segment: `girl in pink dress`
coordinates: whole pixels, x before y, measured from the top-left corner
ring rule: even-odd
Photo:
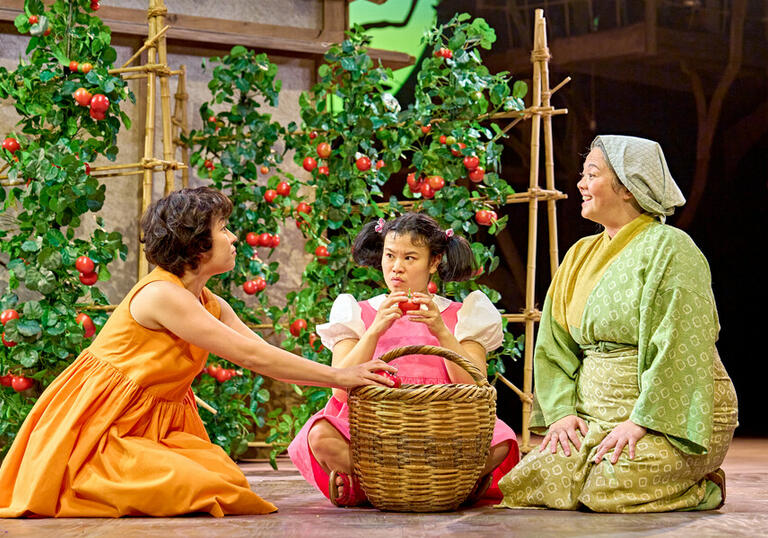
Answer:
[[[469,243],[449,230],[444,231],[434,219],[423,214],[408,213],[388,222],[381,220],[366,225],[354,241],[353,254],[357,264],[381,268],[389,292],[358,303],[350,294],[341,294],[332,305],[329,322],[316,328],[323,344],[333,352],[333,367],[343,367],[362,363],[395,348],[413,344],[434,345],[450,349],[466,357],[481,370],[486,371],[486,353],[501,345],[503,340],[501,316],[486,295],[479,291],[472,291],[461,304],[428,292],[431,276],[437,272],[443,282],[465,280],[471,277],[476,262]],[[335,390],[325,408],[309,419],[287,449],[290,457],[305,479],[316,487],[337,506],[354,506],[366,501],[365,495],[352,475],[352,457],[350,447],[349,413],[346,391]],[[496,484],[519,460],[519,451],[514,431],[497,418],[487,463],[468,501],[473,502],[481,498],[500,500],[502,496]],[[474,383],[470,375],[460,367],[439,357],[418,355],[398,358],[389,363],[398,367],[398,377],[406,384]],[[404,314],[398,304],[409,299],[420,307]]]

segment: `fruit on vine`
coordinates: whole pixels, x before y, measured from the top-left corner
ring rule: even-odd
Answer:
[[[419,190],[421,181],[420,178],[416,178],[416,173],[413,172],[408,174],[406,180],[409,187],[411,191],[415,193]]]
[[[91,168],[89,164],[90,163],[84,163],[85,174],[90,176],[91,172]]]
[[[44,31],[43,35],[46,36],[50,35],[51,31],[51,28],[49,27]]]
[[[102,94],[96,94],[92,96],[90,104],[91,109],[96,112],[101,113],[106,113],[110,105],[110,102],[108,97]],[[82,68],[82,64],[80,67]]]
[[[88,286],[92,286],[97,282],[98,278],[98,274],[95,272],[88,273],[80,273],[79,278],[82,284]]]
[[[255,281],[256,280],[247,280],[243,285],[243,289],[245,293],[251,295],[255,294],[258,290],[257,289],[257,285]]]
[[[258,242],[259,246],[265,247],[269,247],[272,246],[272,235],[268,233],[264,233],[260,234],[258,238]]]
[[[84,73],[82,74],[86,74],[91,71],[93,67],[91,63],[85,62],[86,63],[81,63],[78,68],[78,71]]]
[[[384,160],[378,160],[376,164],[376,168],[379,169],[383,168],[385,165],[385,164]]]
[[[309,134],[309,136],[310,140],[314,140],[318,136],[316,131],[311,131]]]
[[[77,72],[78,70],[79,65],[77,61],[72,60],[69,64],[69,70],[72,72]]]
[[[217,120],[216,121],[216,116],[212,115],[208,117],[208,122],[211,123],[215,124]]]
[[[75,320],[78,325],[82,325],[84,332],[84,336],[87,338],[91,338],[95,333],[95,326],[90,316],[84,313],[79,313]]]
[[[464,156],[463,163],[466,169],[470,171],[476,169],[479,165],[479,160],[477,156],[472,155],[468,156]]]
[[[469,179],[473,182],[477,183],[482,182],[485,174],[485,169],[479,166],[469,172]]]
[[[320,142],[322,143],[318,144],[316,150],[319,157],[323,159],[327,159],[331,153],[331,147],[329,143],[325,142]]]
[[[30,24],[37,24],[39,21],[39,17],[36,15],[30,15],[28,18],[29,25]]]
[[[370,169],[371,165],[371,159],[366,156],[361,156],[356,160],[355,164],[359,171],[366,171]]]
[[[497,220],[497,215],[494,211],[484,210],[478,210],[475,215],[475,219],[479,225],[489,226],[493,222]]]
[[[466,149],[466,144],[459,142],[458,145],[459,149],[451,149],[452,154],[456,157],[458,157],[462,155],[462,151],[465,147]]]
[[[264,196],[264,200],[268,203],[272,203],[278,195],[277,191],[273,189],[269,189],[265,191]]]
[[[448,59],[453,57],[452,51],[450,49],[443,47],[439,49],[434,53],[435,57],[440,57]]]
[[[327,263],[327,259],[330,255],[328,250],[326,246],[320,244],[315,250],[315,255],[318,260],[318,262],[324,265]]]
[[[33,386],[34,380],[30,378],[23,376],[13,376],[11,381],[11,385],[13,389],[17,392],[21,392],[27,390]]]
[[[13,319],[21,319],[17,311],[13,309],[5,309],[0,314],[0,323],[4,326],[8,322]]]
[[[276,192],[278,195],[286,197],[289,196],[291,190],[291,186],[288,182],[282,181],[283,182],[279,182],[276,188]]]
[[[95,268],[95,264],[93,260],[87,256],[81,256],[76,259],[75,264],[75,268],[81,273],[90,273],[94,272]]]
[[[261,174],[265,175],[269,173],[270,170],[268,166],[264,165],[263,164],[260,168],[260,170]]]
[[[226,382],[233,377],[234,373],[231,369],[220,368],[214,377],[220,383]]]
[[[92,0],[91,3],[90,7],[92,11],[98,11],[100,7],[99,1],[97,0]]]
[[[321,342],[320,344],[320,339],[318,335],[314,332],[309,334],[309,344],[312,349],[316,352],[321,352],[324,348],[324,347]],[[319,343],[318,347],[316,344]]]
[[[267,284],[266,280],[261,276],[259,276],[252,280],[255,284],[257,293],[258,292],[262,291],[266,288]]]
[[[92,108],[89,109],[89,114],[91,118],[98,121],[103,120],[106,118],[106,117],[104,113],[100,113],[96,111]]]
[[[400,388],[402,384],[402,380],[395,374],[384,370],[378,370],[373,372],[373,373],[384,377],[393,382],[392,388]]]
[[[447,136],[445,140],[445,144],[450,145],[452,145],[456,143],[456,139],[454,136],[450,135],[448,136]]]
[[[427,181],[426,181],[421,184],[420,191],[422,195],[425,199],[431,199],[435,196],[435,191]]]
[[[291,323],[289,328],[290,334],[297,338],[301,333],[301,332],[307,328],[307,322],[302,318],[298,318]]]
[[[0,385],[3,386],[7,387],[11,387],[12,383],[12,374],[9,373],[4,375],[0,376]]]
[[[428,176],[427,181],[430,187],[436,192],[442,189],[445,185],[444,178],[438,175]]]
[[[329,167],[327,166],[320,166],[318,169],[318,174],[328,176],[329,174]]]
[[[303,161],[302,166],[305,170],[309,172],[313,171],[316,167],[317,165],[317,161],[312,157],[305,157]]]
[[[204,167],[210,171],[211,171],[216,167],[211,159],[206,159],[203,164],[204,164]]]
[[[14,137],[8,137],[4,139],[2,144],[2,148],[8,151],[13,154],[20,149],[20,144]]]
[[[298,217],[300,213],[310,214],[311,212],[311,207],[308,203],[304,202],[300,202],[296,207],[295,211],[296,211],[297,218]]]
[[[430,294],[436,294],[438,290],[437,284],[435,282],[431,281],[428,284],[427,289]]]
[[[271,243],[272,248],[279,246],[280,242],[280,237],[276,234],[272,236],[272,245]]]
[[[254,246],[258,246],[259,242],[259,235],[254,232],[249,232],[246,236],[246,243],[251,246],[254,247]]]
[[[422,125],[420,128],[423,134],[425,135],[430,133],[431,129],[431,124],[426,124],[428,125]]]
[[[441,135],[439,138],[439,143],[444,145],[447,144],[447,136],[445,135]]]
[[[4,346],[9,348],[13,347],[17,345],[14,341],[6,340],[5,336],[5,332],[3,332],[1,337],[0,338],[1,339]]]

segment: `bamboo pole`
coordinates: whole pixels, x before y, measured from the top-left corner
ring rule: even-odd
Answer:
[[[181,134],[185,135],[188,131],[187,112],[188,95],[186,92],[186,65],[181,65],[175,97],[175,125],[177,126],[176,133],[173,137],[174,145],[181,147],[181,162],[186,164],[182,171],[182,188],[187,188],[189,185],[189,171],[186,165],[189,161],[189,149],[186,144],[181,144]],[[176,147],[174,147],[174,157],[175,155]]]
[[[146,39],[144,45],[137,50],[120,68],[125,68],[127,67],[140,56],[141,53],[156,42],[160,38],[164,36],[166,32],[170,29],[170,25],[165,25],[154,37]]]
[[[195,394],[195,400],[200,407],[202,407],[210,412],[215,415],[218,414],[218,411],[206,402],[197,396]]]
[[[169,69],[167,65],[167,52],[166,39],[162,36],[157,39],[158,62],[167,69],[159,71],[161,100],[161,114],[163,153],[164,161],[172,161],[174,156],[172,137],[172,129],[170,99]],[[164,26],[167,9],[164,4],[164,0],[155,0],[154,9],[150,9],[150,15],[154,21],[155,29],[159,29]],[[174,171],[170,168],[165,168],[165,186],[164,193],[167,197],[174,188]],[[154,36],[160,35],[159,30]]]
[[[558,267],[559,259],[557,232],[556,201],[550,198],[547,202],[548,231],[550,266],[551,278],[553,279]],[[554,167],[552,121],[552,115],[543,116],[544,130],[545,158],[546,190],[554,190]],[[546,29],[543,29],[542,43],[546,54],[542,54],[541,69],[542,105],[549,108],[552,93],[549,87],[549,73],[548,64],[550,58],[546,33]]]
[[[533,311],[535,298],[535,279],[537,246],[538,200],[531,197],[529,204],[528,246],[527,261],[526,298],[526,311]],[[541,107],[541,57],[548,53],[542,39],[544,28],[543,9],[535,9],[534,46],[532,53],[533,70],[532,87],[532,107]],[[529,189],[539,189],[540,137],[541,115],[536,114],[532,118],[530,149],[530,166]],[[529,394],[532,390],[533,364],[534,320],[528,319],[525,323],[525,339],[524,360],[523,391]],[[522,451],[529,451],[530,433],[529,427],[531,410],[532,406],[529,402],[522,401]]]

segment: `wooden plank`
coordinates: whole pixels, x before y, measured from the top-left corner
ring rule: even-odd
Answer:
[[[325,0],[323,12],[326,27],[320,30],[196,16],[168,13],[166,20],[171,27],[167,34],[168,45],[172,50],[189,54],[199,54],[200,44],[206,52],[212,50],[219,54],[235,45],[240,45],[270,53],[291,56],[322,56],[333,42],[342,40],[347,21],[347,11],[345,0]],[[146,37],[148,33],[146,11],[142,10],[107,6],[102,6],[98,15],[112,30],[114,37]],[[395,69],[414,64],[415,58],[405,53],[369,48],[369,53],[374,60],[380,60],[386,66]],[[6,0],[0,10],[0,23],[11,23],[23,9],[23,0]],[[0,32],[15,33],[13,25],[0,24]]]

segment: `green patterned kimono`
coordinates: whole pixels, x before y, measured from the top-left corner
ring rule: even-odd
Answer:
[[[531,422],[532,430],[542,434],[550,424],[568,415],[578,415],[588,423],[589,430],[578,453],[573,446],[568,458],[559,446],[557,454],[535,448],[498,483],[505,497],[499,507],[544,507],[573,510],[583,507],[600,512],[652,512],[716,508],[722,498],[720,488],[703,477],[720,467],[738,422],[735,390],[714,347],[719,328],[707,262],[692,240],[683,232],[644,214],[623,227],[612,239],[605,233],[582,239],[569,250],[552,283],[544,305],[535,354],[535,402]],[[648,430],[638,443],[634,460],[630,460],[626,446],[616,465],[611,464],[612,449],[595,465],[597,446],[613,427],[628,419]]]

